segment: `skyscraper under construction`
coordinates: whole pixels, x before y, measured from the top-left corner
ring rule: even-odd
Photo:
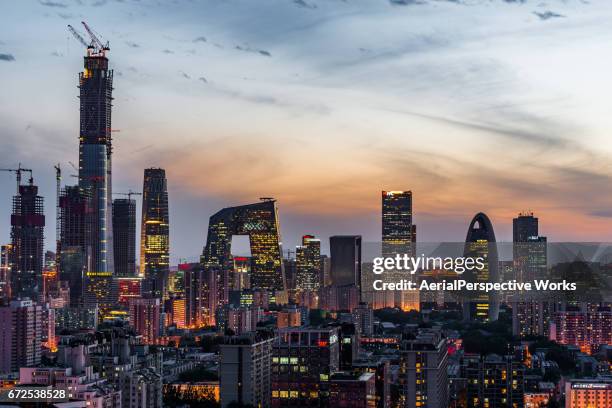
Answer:
[[[111,292],[113,267],[112,220],[112,207],[111,158],[112,154],[111,121],[113,71],[109,69],[109,61],[106,55],[109,48],[102,45],[85,23],[84,25],[93,40],[87,49],[87,54],[84,58],[84,70],[79,75],[80,103],[79,187],[91,197],[92,220],[88,240],[91,248],[90,269],[86,272],[87,287],[85,295],[89,302],[110,303],[109,297]]]
[[[147,168],[144,172],[141,236],[140,270],[145,279],[143,287],[143,294],[156,297],[164,297],[165,285],[169,272],[169,217],[167,183],[165,170],[160,168]]]
[[[42,280],[44,232],[45,219],[43,206],[44,202],[43,197],[38,195],[38,187],[33,184],[31,177],[28,185],[18,185],[18,193],[13,199],[13,205],[11,219],[11,243],[12,247],[10,259],[11,281],[11,292],[13,298],[29,298],[36,301],[39,293],[42,289]]]

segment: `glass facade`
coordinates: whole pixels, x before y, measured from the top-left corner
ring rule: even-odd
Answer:
[[[140,271],[145,280],[143,284],[143,293],[159,297],[165,296],[167,279],[169,274],[169,217],[167,183],[165,170],[158,168],[148,168],[144,173],[141,236]]]
[[[276,205],[274,200],[265,200],[259,203],[223,209],[215,214],[210,219],[206,246],[203,251],[202,262],[207,269],[214,269],[224,272],[233,273],[233,258],[231,254],[231,243],[233,235],[249,235],[251,254],[251,272],[250,283],[252,288],[275,290],[284,290],[286,286],[285,281],[280,234]]]

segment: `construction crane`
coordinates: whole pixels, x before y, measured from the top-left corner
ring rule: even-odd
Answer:
[[[67,25],[68,29],[74,37],[78,41],[84,46],[87,48],[90,48],[91,46],[92,45],[88,44],[78,31],[71,25]]]
[[[109,43],[103,44],[94,33],[92,29],[83,21],[82,20],[82,24],[89,35],[91,39],[93,44],[98,47],[98,49],[102,51],[106,51],[110,50],[109,45]]]
[[[127,196],[129,201],[131,201],[131,196],[134,195],[142,195],[142,193],[137,192],[133,192],[130,188],[127,193],[113,193],[113,195],[120,195]]]
[[[84,27],[90,38],[89,44],[78,31],[72,26],[68,24],[68,29],[75,38],[78,41],[87,48],[87,52],[89,56],[105,56],[106,52],[110,50],[109,43],[103,44],[98,37],[88,25],[83,21],[81,22]]]
[[[21,173],[24,172],[29,172],[30,175],[29,180],[29,184],[32,185],[33,183],[33,178],[32,171],[33,170],[29,169],[22,168],[20,162],[17,169],[5,169],[7,168],[0,169],[0,171],[11,172],[15,173],[16,174],[17,186],[17,194],[19,194],[19,188],[21,185]]]

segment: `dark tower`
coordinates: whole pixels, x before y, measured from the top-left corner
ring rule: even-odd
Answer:
[[[528,282],[538,279],[545,279],[547,270],[547,238],[539,235],[538,218],[531,213],[520,213],[517,218],[513,218],[513,277],[521,282]],[[548,337],[551,317],[551,304],[540,299],[535,299],[517,292],[512,299],[513,334],[519,336],[538,335]]]
[[[74,308],[83,304],[84,274],[89,271],[88,262],[91,252],[90,246],[92,215],[90,196],[78,186],[65,186],[60,193],[59,206],[59,231],[61,247],[59,270],[59,280],[68,282],[70,289],[70,303]]]
[[[12,243],[11,262],[11,292],[13,298],[29,298],[35,301],[38,299],[39,291],[42,291],[42,281],[44,234],[45,217],[44,212],[44,198],[38,195],[38,187],[34,185],[30,177],[29,185],[19,185],[18,195],[14,196],[11,219],[11,239]]]
[[[143,294],[156,297],[163,297],[169,272],[169,217],[167,183],[165,170],[160,168],[149,168],[144,171],[141,235],[140,270],[144,277]]]
[[[348,236],[332,236],[329,238],[330,244],[331,270],[331,284],[339,286],[352,285],[359,287],[361,286],[361,252],[362,236],[346,235]]]
[[[520,213],[517,218],[513,218],[513,242],[527,242],[530,237],[538,237],[538,218],[534,217],[532,213]]]
[[[477,213],[469,225],[465,243],[464,256],[474,258],[482,257],[486,260],[485,267],[481,270],[476,270],[474,276],[470,276],[468,280],[472,282],[499,282],[498,263],[498,256],[495,236],[492,224],[489,218],[483,213]],[[464,318],[468,320],[491,321],[497,320],[499,312],[499,301],[496,293],[478,295],[464,303]]]
[[[113,209],[114,257],[115,275],[122,277],[135,276],[136,272],[135,260],[136,256],[136,251],[135,247],[136,241],[136,200],[129,199],[115,199],[113,202]]]

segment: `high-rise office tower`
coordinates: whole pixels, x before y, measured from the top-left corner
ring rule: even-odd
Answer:
[[[538,218],[534,217],[532,213],[522,213],[513,219],[513,278],[521,282],[530,282],[536,279],[544,279],[547,273],[547,241],[546,237],[539,236],[538,223]],[[524,336],[530,335],[549,336],[549,323],[551,319],[551,309],[552,305],[545,301],[518,292],[512,299],[513,335]]]
[[[416,227],[413,223],[412,198],[412,191],[382,191],[382,257],[392,257],[405,254],[412,256],[415,250],[414,245],[416,241]],[[406,311],[413,310],[419,310],[420,305],[419,300],[419,291],[394,291],[391,293],[386,293],[387,297],[393,296],[393,301],[394,305]],[[408,278],[412,280],[413,276],[407,276],[403,271],[395,270],[389,270],[386,274],[385,280],[389,282],[393,282]],[[366,288],[368,295],[372,294],[371,288]],[[382,293],[374,293],[373,296],[381,297]]]
[[[206,245],[203,251],[202,262],[207,269],[219,271],[220,275],[233,272],[233,264],[231,251],[232,235],[248,235],[251,249],[251,270],[250,287],[256,289],[285,290],[286,284],[282,259],[282,251],[277,210],[275,199],[265,198],[261,202],[247,205],[226,208],[221,210],[210,217]],[[220,297],[219,302],[227,302]]]
[[[65,186],[60,193],[59,204],[59,213],[60,251],[59,280],[68,282],[70,289],[70,303],[74,308],[83,304],[83,293],[85,282],[85,274],[90,270],[89,263],[91,252],[91,225],[93,217],[91,202],[91,196],[88,191],[84,191],[78,186]]]
[[[519,213],[518,217],[513,219],[513,242],[527,242],[528,238],[530,237],[539,236],[538,225],[538,218],[534,217],[533,213]]]
[[[331,277],[331,284],[336,286],[347,285],[354,285],[360,288],[361,282],[361,246],[362,240],[361,236],[349,235],[345,236],[330,236],[330,245],[331,267],[330,271]]]
[[[136,200],[129,199],[113,199],[113,215],[114,251],[114,257],[115,275],[122,277],[134,276],[136,273],[136,248]]]
[[[34,185],[30,177],[29,185],[20,185],[18,195],[14,196],[13,201],[11,220],[11,238],[12,242],[11,261],[11,288],[12,298],[29,298],[36,301],[42,288],[42,283],[44,232],[45,219],[43,197],[38,195],[38,187]]]
[[[169,217],[167,183],[165,170],[160,168],[149,168],[144,171],[142,215],[140,253],[140,272],[145,279],[144,283],[143,294],[158,297],[165,296],[166,282],[169,272]]]
[[[492,224],[489,218],[483,213],[477,213],[470,223],[466,237],[464,253],[464,257],[469,258],[481,258],[485,259],[484,266],[481,270],[476,270],[474,274],[467,273],[463,275],[472,282],[497,282],[499,278],[498,267],[498,255],[495,236]],[[464,302],[464,308],[463,312],[465,320],[493,321],[497,320],[499,313],[499,303],[498,294],[494,293],[488,294],[481,294],[479,293]]]
[[[400,375],[402,387],[401,396],[403,407],[412,408],[418,407],[437,408],[445,408],[449,406],[447,369],[448,363],[448,353],[446,341],[439,330],[431,329],[421,329],[415,339],[403,341],[400,353]]]
[[[318,290],[321,285],[320,282],[320,268],[321,264],[320,259],[320,240],[311,235],[306,235],[302,237],[302,245],[296,248],[296,289],[301,290]]]
[[[108,286],[108,290],[95,294],[99,301],[109,301],[98,297],[107,296],[110,290],[113,268],[112,192],[111,176],[112,172],[112,130],[111,121],[113,78],[113,70],[109,69],[109,61],[106,55],[107,49],[88,48],[84,61],[84,70],[79,74],[80,104],[79,161],[79,187],[89,195],[92,214],[89,243],[91,247],[91,264],[87,274],[97,280],[101,280],[98,287]]]
[[[219,375],[220,379],[220,399],[221,407],[225,408],[232,403],[242,406],[270,407],[272,347],[274,337],[264,332],[253,332],[238,336],[226,336],[224,343],[220,347]]]
[[[546,271],[547,264],[546,249],[546,237],[539,236],[538,225],[538,218],[534,217],[532,213],[527,214],[521,213],[518,217],[513,219],[513,263],[515,274],[515,278],[524,282],[539,278],[543,278]]]
[[[382,191],[382,244],[383,256],[389,257],[404,253],[411,254],[412,245],[416,238],[413,233],[412,210],[412,191]]]
[[[0,374],[4,374],[19,371],[20,367],[34,366],[40,363],[42,352],[43,311],[41,306],[36,305],[32,300],[15,300],[10,302],[9,306],[0,307]]]

